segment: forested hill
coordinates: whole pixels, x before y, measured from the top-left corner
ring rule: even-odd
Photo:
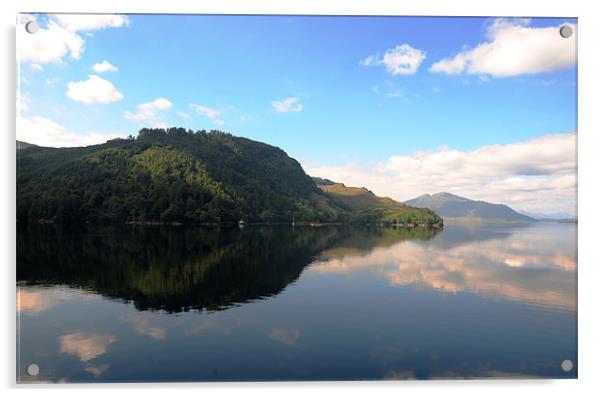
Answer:
[[[180,128],[142,129],[136,137],[111,140],[103,144],[74,148],[52,148],[21,144],[17,150],[17,217],[19,221],[47,221],[88,223],[127,222],[141,223],[150,222],[204,223],[245,221],[250,222],[329,222],[397,223],[399,217],[391,218],[392,212],[379,207],[386,202],[371,203],[353,202],[324,191],[306,174],[298,162],[276,147],[218,131],[193,131]],[[428,210],[411,209],[397,202],[415,224],[441,223],[439,218]]]
[[[142,129],[136,138],[110,140],[104,144],[75,148],[48,148],[32,146],[17,151],[17,215],[19,220],[51,220],[93,222],[130,221],[154,221],[192,223],[237,221],[241,219],[248,221],[337,221],[345,212],[323,194],[298,163],[279,148],[217,131],[206,132],[172,128],[167,130],[159,129]]]

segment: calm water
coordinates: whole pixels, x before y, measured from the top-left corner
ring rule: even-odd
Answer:
[[[576,293],[576,225],[543,223],[527,227],[447,225],[442,232],[338,227],[301,227],[187,228],[180,227],[90,228],[67,232],[52,226],[19,226],[17,241],[18,314],[17,377],[22,383],[42,380],[58,382],[241,380],[411,379],[474,377],[577,377]],[[35,379],[24,371],[30,363],[37,363],[41,372]],[[562,372],[560,363],[567,358],[576,363],[571,372]]]

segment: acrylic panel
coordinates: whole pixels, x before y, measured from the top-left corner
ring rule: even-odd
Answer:
[[[17,382],[146,382],[577,378],[577,19],[569,18],[246,15],[20,14],[17,19]]]

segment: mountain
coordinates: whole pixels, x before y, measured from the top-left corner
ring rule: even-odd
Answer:
[[[335,204],[319,189],[298,163],[279,148],[217,131],[193,131],[180,128],[142,129],[136,138],[115,139],[99,145],[73,148],[28,147],[20,150],[17,159],[17,215],[19,220],[49,220],[99,223],[108,222],[177,222],[181,223],[236,222],[241,219],[253,222],[289,222],[293,219],[301,221],[337,221],[343,219],[347,212]]]
[[[448,193],[439,193],[432,195],[426,194],[405,202],[406,205],[421,208],[429,208],[444,218],[460,218],[470,220],[508,222],[533,222],[535,219],[519,213],[506,205],[500,204],[494,204],[483,201],[477,201],[455,195]]]
[[[248,222],[354,222],[397,223],[391,216],[400,214],[386,209],[383,200],[383,205],[354,204],[318,187],[313,179],[306,174],[298,162],[279,148],[263,143],[217,131],[192,131],[181,128],[153,129],[144,128],[134,137],[114,139],[98,145],[70,148],[54,148],[31,146],[18,149],[17,162],[17,220],[22,221],[45,221],[88,223],[204,223],[237,222],[241,219]],[[416,224],[438,224],[442,220],[431,212],[401,207],[397,210],[408,216],[402,220]]]
[[[415,208],[394,200],[388,197],[380,197],[364,187],[351,187],[325,179],[313,177],[314,180],[320,189],[341,206],[350,210],[355,214],[364,218],[365,222],[376,222],[400,224],[426,224],[430,226],[442,226],[443,220],[431,210]]]
[[[541,213],[522,211],[519,210],[518,212],[524,215],[528,216],[537,220],[563,221],[576,221],[577,217],[568,213],[563,212],[547,213]]]

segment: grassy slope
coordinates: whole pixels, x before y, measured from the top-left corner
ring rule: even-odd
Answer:
[[[324,191],[334,196],[353,211],[371,210],[381,208],[395,210],[404,210],[408,208],[405,204],[396,201],[388,197],[379,197],[369,190],[363,187],[348,187],[341,183],[337,183],[332,185],[320,185],[319,187]]]
[[[371,222],[414,224],[421,224],[442,225],[442,219],[429,209],[420,209],[411,207],[387,197],[379,197],[369,190],[363,187],[349,187],[341,183],[334,183],[317,178],[313,179],[322,190],[335,200],[358,216],[364,220]]]

